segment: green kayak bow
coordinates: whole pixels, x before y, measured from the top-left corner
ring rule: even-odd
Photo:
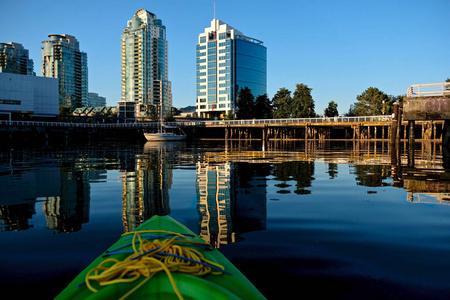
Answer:
[[[169,216],[154,216],[133,231],[122,235],[120,239],[85,269],[55,298],[59,299],[188,299],[266,299],[240,271],[216,249],[212,247],[186,227]]]

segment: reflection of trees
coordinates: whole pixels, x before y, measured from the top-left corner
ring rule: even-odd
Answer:
[[[294,162],[286,162],[279,164],[275,164],[272,171],[273,175],[277,181],[281,181],[283,183],[275,185],[276,186],[282,188],[282,189],[276,192],[284,193],[289,192],[283,189],[284,188],[290,186],[287,182],[292,180],[296,182],[296,189],[293,193],[300,194],[309,194],[312,192],[304,188],[311,186],[312,180],[314,180],[314,162],[296,161]]]
[[[328,171],[327,173],[329,174],[329,178],[331,179],[335,179],[337,177],[338,171],[337,172],[338,168],[338,165],[335,163],[329,163],[328,166]]]
[[[239,183],[239,187],[244,190],[248,188],[265,186],[265,178],[270,175],[270,171],[271,167],[269,164],[256,164],[242,163],[237,164],[232,165],[237,175],[236,179],[237,179]],[[261,185],[250,182],[255,180],[255,178],[261,178]]]
[[[355,165],[353,168],[354,171],[350,173],[356,174],[355,179],[358,185],[366,186],[371,187],[386,186],[391,185],[382,181],[387,179],[389,175],[389,166],[383,165]]]

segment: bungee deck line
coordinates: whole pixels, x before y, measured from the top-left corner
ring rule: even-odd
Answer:
[[[224,267],[206,259],[200,252],[191,247],[205,246],[210,249],[211,247],[208,243],[185,240],[187,235],[161,230],[146,230],[144,231],[135,231],[123,234],[122,237],[132,234],[134,236],[124,239],[132,239],[131,243],[107,252],[103,256],[111,256],[119,254],[132,254],[121,261],[112,257],[103,261],[96,267],[90,270],[87,274],[84,282],[81,282],[78,286],[85,284],[93,293],[99,290],[93,287],[93,282],[97,282],[101,286],[105,286],[118,283],[131,282],[138,280],[142,276],[146,277],[143,281],[138,284],[119,299],[124,299],[148,281],[156,274],[162,271],[166,273],[175,292],[179,299],[183,299],[181,294],[171,273],[176,272],[187,274],[194,276],[203,276],[208,274],[217,275],[224,273],[229,275],[233,275],[224,269]],[[119,251],[128,247],[132,247],[132,250]],[[147,235],[150,233],[161,233],[157,235]]]

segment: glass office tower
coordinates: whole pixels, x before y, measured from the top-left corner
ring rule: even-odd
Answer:
[[[156,108],[158,112],[162,110],[164,116],[170,111],[172,104],[171,83],[168,79],[168,43],[166,40],[166,28],[160,19],[157,19],[155,15],[141,8],[135,13],[133,18],[127,22],[127,27],[123,29],[121,37],[121,79],[122,77],[121,101],[118,108],[128,106],[130,102],[134,102],[136,106],[135,112],[137,117],[143,117],[147,116],[152,108]]]
[[[18,43],[9,42],[7,43],[0,43],[0,73],[11,73],[25,75],[30,75],[35,76],[33,59],[29,59],[29,51],[22,46],[22,45]]]
[[[88,95],[88,107],[105,107],[106,105],[106,98],[101,96],[97,93],[89,92]]]
[[[43,40],[41,74],[44,77],[53,77],[59,79],[59,105],[69,107],[73,110],[79,107],[85,107],[88,103],[88,77],[87,56],[86,52],[80,51],[78,40],[73,36],[65,34],[60,35],[54,34],[49,35],[50,40],[44,41]]]
[[[211,23],[211,27],[206,28],[204,32],[199,35],[196,53],[196,68],[197,72],[196,77],[197,86],[196,91],[197,95],[196,100],[197,113],[200,117],[207,118],[219,118],[224,116],[228,111],[235,111],[236,107],[236,96],[240,88],[247,87],[251,89],[252,93],[255,97],[265,94],[267,89],[267,52],[266,48],[261,41],[245,36],[239,31],[217,19],[213,19]]]

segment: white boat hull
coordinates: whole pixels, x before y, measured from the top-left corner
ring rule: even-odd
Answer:
[[[172,133],[144,133],[145,137],[148,141],[182,141],[186,139],[186,136],[184,135],[179,135]]]

